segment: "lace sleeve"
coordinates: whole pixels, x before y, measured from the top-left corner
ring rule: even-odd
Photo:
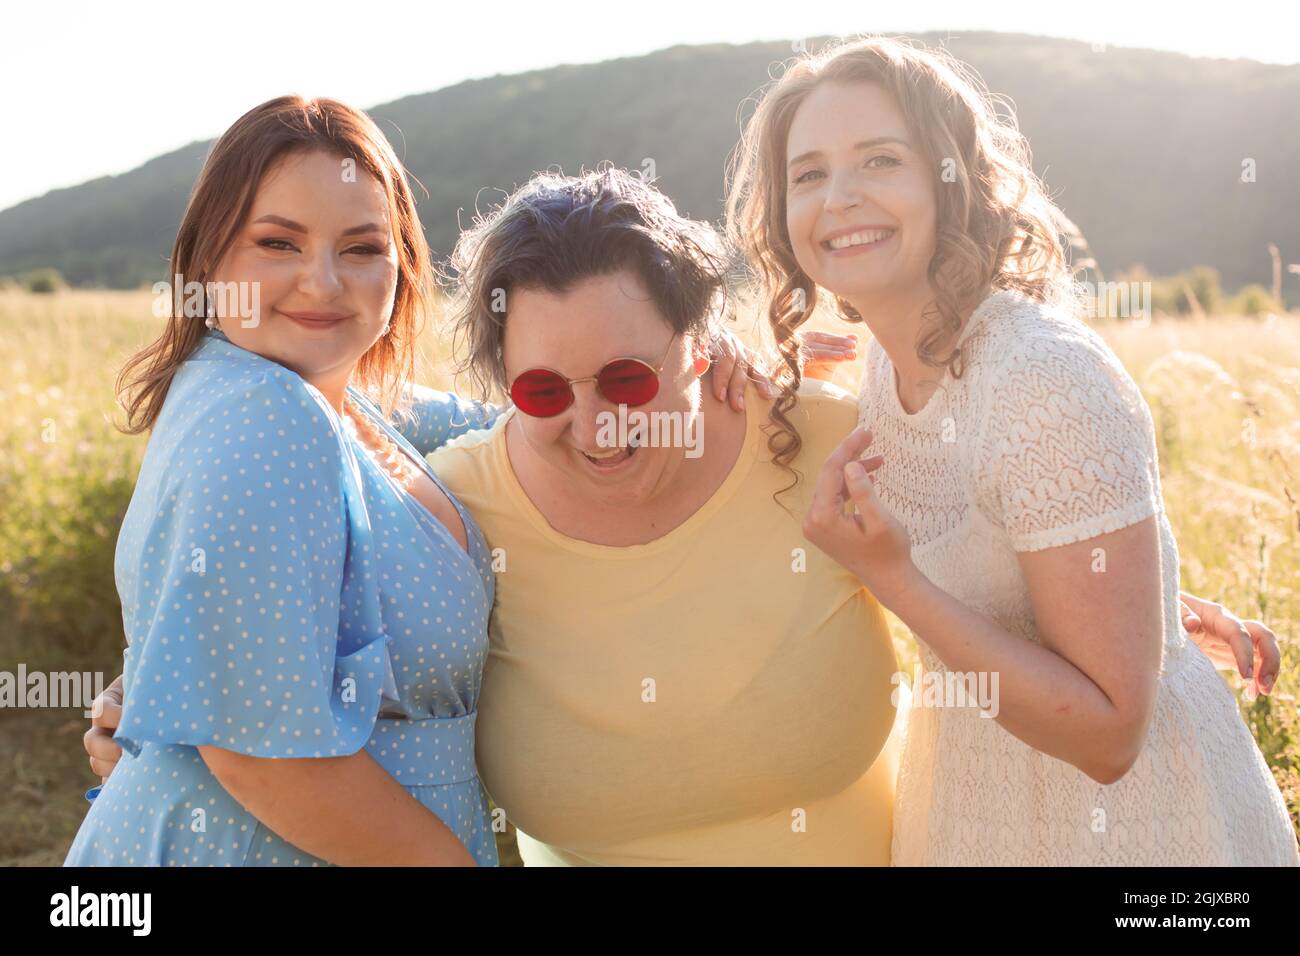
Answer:
[[[998,516],[1016,551],[1032,551],[1065,545],[1121,529],[1160,512],[1161,507],[1157,457],[1151,415],[1134,381],[1102,340],[1085,327],[1066,333],[1059,328],[1046,328],[1021,340],[1003,362],[1001,373],[988,383],[992,391],[980,444],[985,505]]]

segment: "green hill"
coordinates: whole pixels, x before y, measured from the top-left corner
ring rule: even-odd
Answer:
[[[1019,35],[971,32],[947,41],[946,46],[981,72],[993,91],[1011,98],[1034,150],[1035,163],[1065,210],[1082,228],[1107,274],[1141,262],[1157,275],[1204,263],[1220,269],[1226,287],[1270,279],[1267,242],[1276,242],[1288,263],[1300,260],[1300,66],[1276,66],[1241,60],[1212,60],[1144,50],[1110,48],[1099,52],[1080,42]],[[740,102],[760,88],[774,64],[793,53],[788,43],[673,47],[645,56],[475,80],[370,109],[429,194],[419,205],[431,245],[440,255],[449,252],[461,223],[537,170],[558,165],[568,172],[606,160],[638,168],[651,159],[661,186],[694,217],[715,218],[720,214],[725,161],[739,134]],[[134,286],[163,276],[176,224],[209,143],[194,143],[128,172],[50,193],[0,212],[0,276],[51,265],[78,285]],[[1242,163],[1254,159],[1257,182],[1241,183]],[[928,42],[941,42],[944,35],[921,35]]]

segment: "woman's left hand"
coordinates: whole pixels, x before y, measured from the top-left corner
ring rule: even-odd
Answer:
[[[841,363],[852,361],[857,357],[856,347],[857,339],[856,334],[842,335],[816,330],[798,332],[800,344],[800,357],[804,377],[830,381]]]
[[[743,395],[746,382],[753,380],[765,398],[775,398],[779,391],[757,352],[747,346],[730,330],[724,329],[712,340],[710,352],[713,375],[713,390],[718,401],[725,401],[729,393],[731,406],[738,411],[743,409]],[[804,377],[830,380],[837,364],[856,358],[856,335],[843,336],[814,330],[799,334],[799,355]]]
[[[919,573],[911,559],[911,544],[907,531],[878,498],[871,475],[884,463],[883,456],[875,455],[859,460],[872,442],[871,432],[857,428],[838,447],[825,462],[817,481],[803,524],[804,537],[853,573],[886,605],[911,584]],[[856,506],[856,513],[844,509],[849,500]]]

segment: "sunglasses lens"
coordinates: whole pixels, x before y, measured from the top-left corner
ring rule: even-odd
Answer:
[[[511,387],[511,397],[517,407],[524,413],[534,417],[549,417],[560,413],[571,403],[572,397],[568,383],[556,373],[542,369],[535,369],[524,372],[516,378]]]
[[[598,377],[598,383],[601,393],[612,403],[631,406],[642,405],[652,400],[657,393],[659,382],[657,372],[642,362],[631,359],[620,359],[611,362],[603,368]]]

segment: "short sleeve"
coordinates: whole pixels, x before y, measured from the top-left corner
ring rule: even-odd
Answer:
[[[349,536],[343,451],[332,412],[321,395],[289,371],[257,371],[233,382],[220,380],[168,397],[190,405],[159,418],[131,508],[148,508],[143,519],[127,513],[133,543],[127,545],[139,562],[122,597],[129,604],[123,714],[114,739],[135,756],[144,743],[214,746],[257,757],[322,757],[356,753],[372,734],[387,673],[387,637],[378,633],[341,651],[339,635]],[[124,544],[119,542],[119,588]]]
[[[983,485],[980,493],[989,511],[998,515],[1015,551],[1030,551],[1057,547],[1116,531],[1159,513],[1161,507],[1157,456],[1150,413],[1135,383],[1102,340],[1082,325],[1076,333],[1055,326],[1031,333],[1016,344],[988,385],[992,392],[979,444]]]
[[[469,400],[452,393],[439,391],[425,386],[411,385],[409,389],[412,401],[411,410],[414,418],[397,418],[391,424],[423,455],[428,455],[449,441],[468,431],[490,427],[503,410],[497,405]]]

